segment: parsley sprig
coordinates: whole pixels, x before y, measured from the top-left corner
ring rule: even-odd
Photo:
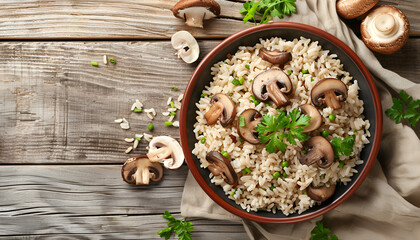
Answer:
[[[284,152],[287,146],[287,145],[284,141],[285,138],[291,145],[296,145],[296,139],[303,141],[307,139],[307,135],[303,133],[303,126],[308,126],[310,118],[308,115],[303,114],[296,108],[287,114],[283,111],[279,111],[278,116],[264,115],[263,114],[261,123],[257,125],[255,129],[258,133],[260,142],[264,143],[268,143],[265,148],[270,153],[274,153],[278,151]]]
[[[243,7],[240,11],[241,14],[245,15],[243,21],[245,23],[252,19],[256,24],[255,14],[262,16],[259,24],[266,23],[276,16],[283,19],[283,15],[288,15],[289,17],[292,13],[296,13],[296,6],[295,4],[296,0],[263,0],[255,1],[254,0],[243,3]]]
[[[392,98],[393,102],[393,106],[385,111],[385,114],[392,119],[395,120],[395,123],[400,123],[403,119],[407,119],[409,122],[413,127],[419,122],[420,116],[420,112],[418,108],[420,108],[420,99],[416,100],[415,100],[403,90],[401,90],[399,94],[399,98]]]
[[[175,218],[166,210],[164,214],[163,213],[163,218],[167,219],[168,221],[168,227],[163,229],[157,233],[162,237],[163,237],[167,240],[171,237],[172,233],[174,232],[178,235],[178,239],[181,240],[191,240],[192,230],[193,232],[194,227],[193,227],[191,222],[187,221],[186,222],[184,217],[181,221]]]
[[[326,227],[324,227],[322,222],[321,221],[317,221],[319,222],[316,222],[316,225],[311,232],[311,240],[338,240],[338,238],[335,234],[331,234],[331,230]]]
[[[349,156],[351,155],[353,151],[353,147],[355,143],[355,135],[351,135],[344,138],[343,139],[339,137],[335,137],[331,140],[331,144],[334,150],[335,155],[335,159],[337,159],[341,156]]]

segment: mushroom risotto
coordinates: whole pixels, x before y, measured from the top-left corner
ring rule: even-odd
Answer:
[[[334,195],[336,185],[342,184],[346,185],[357,171],[353,167],[364,162],[360,158],[360,153],[369,136],[369,121],[363,118],[363,101],[358,98],[358,82],[345,70],[336,55],[324,50],[318,43],[302,37],[289,42],[280,38],[262,39],[253,47],[243,46],[233,55],[228,54],[227,59],[217,63],[211,68],[213,80],[202,93],[199,103],[194,131],[197,141],[193,153],[201,160],[201,167],[210,169],[209,175],[213,183],[221,186],[230,199],[234,201],[247,211],[266,211],[275,213],[280,210],[284,214],[300,213]]]

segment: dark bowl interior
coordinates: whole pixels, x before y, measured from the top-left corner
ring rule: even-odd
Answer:
[[[377,90],[368,71],[356,54],[342,42],[333,36],[319,29],[302,24],[282,22],[265,24],[249,28],[235,34],[223,41],[210,52],[199,64],[191,78],[185,92],[181,112],[180,130],[181,134],[181,140],[188,165],[196,180],[210,197],[220,205],[229,211],[243,218],[260,222],[271,223],[289,223],[307,220],[321,215],[339,205],[351,195],[359,186],[366,177],[377,155],[382,129],[382,111]],[[197,141],[194,136],[193,127],[196,122],[196,108],[195,104],[199,101],[202,90],[208,85],[212,79],[210,68],[216,63],[225,59],[227,54],[233,54],[237,51],[239,46],[253,46],[258,43],[260,38],[270,38],[275,36],[290,40],[302,36],[313,41],[318,41],[322,48],[336,54],[344,65],[344,69],[357,79],[360,87],[359,96],[364,102],[364,117],[370,121],[370,135],[369,139],[370,143],[366,145],[361,153],[361,159],[364,160],[364,164],[356,166],[358,173],[353,176],[351,181],[347,186],[338,185],[333,197],[319,205],[311,208],[301,214],[296,213],[286,216],[279,212],[275,214],[262,211],[256,212],[247,212],[227,197],[221,187],[210,182],[209,171],[200,167],[200,160],[191,153]]]

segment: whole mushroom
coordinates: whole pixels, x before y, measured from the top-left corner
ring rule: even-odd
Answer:
[[[283,67],[285,63],[286,63],[292,60],[292,56],[290,52],[282,52],[278,50],[276,50],[270,51],[264,48],[261,48],[259,52],[259,56],[264,60],[269,62],[273,64],[279,64],[280,67]]]
[[[366,16],[361,25],[361,31],[363,42],[372,50],[384,54],[391,54],[399,50],[406,42],[409,36],[409,23],[405,15],[395,7],[386,5],[383,5],[376,7]]]
[[[184,155],[181,147],[179,143],[174,139],[168,136],[159,136],[152,139],[149,144],[149,151],[147,155],[151,162],[162,162],[165,168],[172,169],[177,169],[181,167],[184,162]]]
[[[313,104],[318,107],[322,106],[324,104],[333,109],[337,109],[341,108],[341,102],[345,101],[347,97],[347,88],[345,84],[340,80],[333,78],[325,78],[317,83],[311,90],[311,99]]]
[[[336,186],[335,184],[332,184],[328,187],[324,185],[322,186],[314,187],[311,183],[311,185],[307,187],[306,191],[308,196],[312,199],[316,201],[324,201],[328,199],[334,194]]]
[[[192,63],[196,61],[198,59],[200,51],[199,46],[196,40],[189,32],[185,31],[177,31],[171,38],[171,43],[173,47],[177,52],[178,58],[181,58],[184,62],[188,63]]]
[[[231,185],[233,185],[238,182],[238,177],[236,173],[230,163],[230,159],[225,157],[219,152],[215,151],[211,151],[206,155],[206,159],[209,164],[207,167],[213,174],[213,175],[217,176],[221,175],[225,182]]]
[[[206,112],[204,116],[207,120],[207,124],[211,125],[217,122],[218,118],[219,119],[222,126],[225,127],[231,124],[233,121],[236,114],[236,108],[234,103],[233,102],[226,94],[218,93],[213,96],[211,100],[211,104],[212,104],[211,108]]]
[[[322,122],[322,117],[318,110],[313,106],[308,104],[302,104],[304,105],[300,105],[299,108],[302,113],[307,115],[311,117],[311,118],[309,121],[309,125],[304,127],[304,129],[303,133],[307,133],[313,131],[317,129],[321,126]]]
[[[346,19],[351,19],[356,18],[362,15],[372,8],[373,7],[380,1],[378,0],[338,0],[336,4],[337,11],[340,16]]]
[[[260,101],[266,101],[270,98],[276,105],[278,107],[285,105],[289,103],[289,99],[286,95],[292,91],[293,87],[292,83],[288,76],[279,68],[272,68],[258,74],[254,79],[252,87],[252,91],[256,99]]]
[[[299,160],[301,164],[309,165],[316,164],[322,168],[328,168],[333,164],[334,160],[334,151],[332,145],[324,137],[320,136],[314,136],[304,143],[304,149],[307,151],[305,155],[304,153]]]
[[[245,110],[241,113],[239,118],[243,117],[244,121],[244,125],[242,127],[240,121],[237,122],[237,130],[240,137],[246,141],[252,144],[258,144],[260,143],[258,133],[255,129],[256,126],[260,123],[262,119],[262,115],[255,109],[249,109]]]
[[[150,180],[154,182],[160,181],[163,175],[163,169],[160,163],[155,163],[150,161],[146,155],[142,155],[140,156],[132,157],[127,160],[122,167],[121,173],[124,181],[130,184],[143,185],[148,185],[150,182]]]
[[[203,21],[214,17],[220,15],[220,5],[216,1],[212,0],[182,0],[177,2],[173,8],[173,15],[178,18],[185,19],[187,25],[189,26],[203,28]]]

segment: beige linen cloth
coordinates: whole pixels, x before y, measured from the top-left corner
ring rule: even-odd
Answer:
[[[250,239],[309,239],[311,231],[316,221],[321,220],[341,239],[420,239],[420,141],[413,129],[408,126],[395,123],[384,115],[382,141],[378,158],[367,178],[361,186],[346,202],[319,218],[300,223],[272,225],[268,224],[262,224],[240,219],[220,207],[208,197],[196,182],[190,173],[185,184],[181,206],[181,214],[186,217],[203,217],[236,221],[242,221]],[[390,71],[383,68],[373,54],[355,34],[341,21],[336,12],[335,0],[298,0],[296,4],[298,13],[281,20],[308,24],[324,30],[337,37],[353,49],[376,78],[381,80],[376,81],[384,110],[392,106],[391,95],[385,86],[399,92],[402,88],[415,98],[420,98],[420,84],[416,84]]]

